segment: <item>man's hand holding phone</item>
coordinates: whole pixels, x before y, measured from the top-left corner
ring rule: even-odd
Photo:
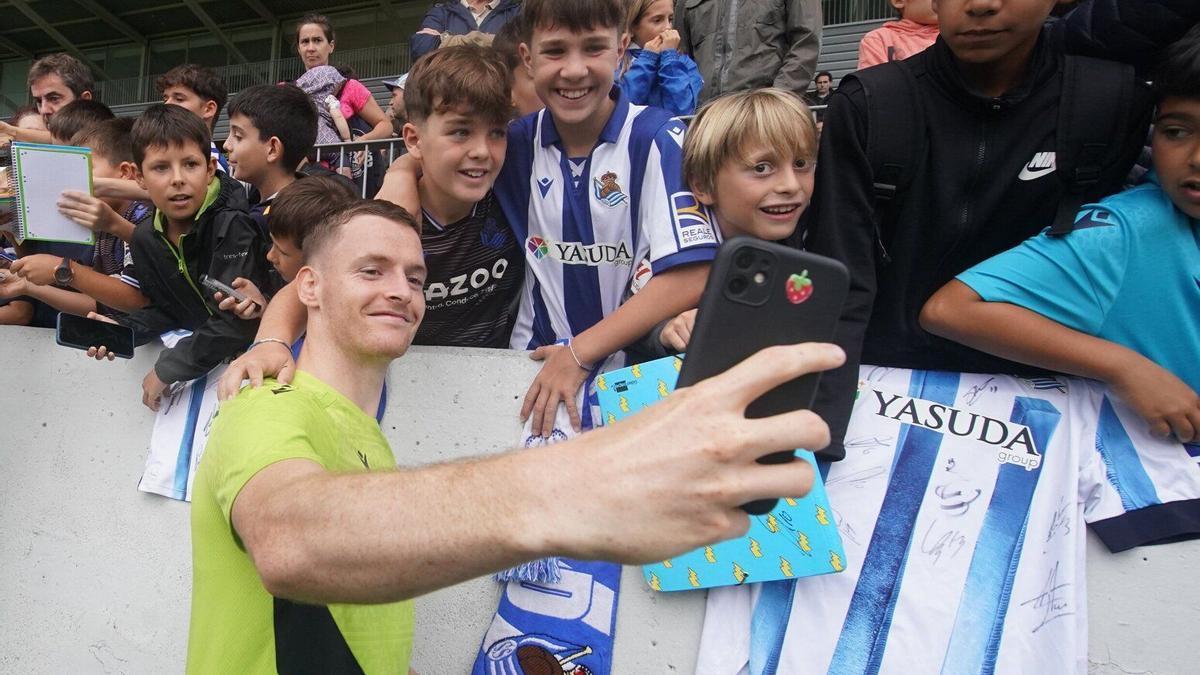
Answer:
[[[757,461],[765,452],[788,451],[798,447],[819,450],[829,442],[829,427],[810,410],[794,410],[760,418],[749,417],[747,408],[767,392],[794,379],[842,365],[846,357],[841,349],[831,344],[808,343],[765,348],[722,373],[675,392],[657,404],[614,425],[603,427],[573,439],[570,454],[557,447],[538,448],[543,471],[558,478],[547,489],[546,528],[567,540],[562,548],[572,557],[584,559],[612,559],[610,542],[620,540],[623,551],[616,561],[631,565],[653,562],[718,541],[744,535],[749,527],[749,515],[739,507],[745,503],[806,494],[815,478],[810,462],[763,465]],[[573,502],[573,509],[555,509],[584,483],[596,486],[587,499]]]

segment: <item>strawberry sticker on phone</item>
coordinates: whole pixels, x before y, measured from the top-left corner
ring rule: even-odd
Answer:
[[[808,276],[808,270],[803,270],[800,275],[794,274],[790,275],[786,283],[786,295],[789,302],[793,304],[799,304],[804,302],[810,298],[814,291],[813,281]]]

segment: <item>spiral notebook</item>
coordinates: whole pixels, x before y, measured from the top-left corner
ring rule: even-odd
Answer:
[[[9,187],[13,201],[12,210],[15,217],[7,229],[15,233],[19,241],[28,240],[94,244],[94,235],[91,230],[74,222],[59,212],[57,204],[63,190],[74,190],[90,194],[92,190],[91,149],[80,147],[46,145],[13,142],[10,150],[12,162],[8,175]]]
[[[648,585],[655,591],[675,591],[772,581],[840,572],[845,568],[846,556],[820,473],[816,471],[812,488],[806,496],[782,499],[769,514],[751,517],[749,531],[742,537],[707,546],[665,561],[644,566],[643,573]],[[677,357],[669,357],[602,374],[594,383],[605,424],[613,424],[668,396],[674,389],[682,361]],[[796,450],[796,460],[816,465],[814,454],[806,450]],[[660,441],[669,444],[669,437]]]

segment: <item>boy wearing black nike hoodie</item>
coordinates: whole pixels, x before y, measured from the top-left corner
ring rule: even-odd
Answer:
[[[1094,61],[1076,60],[1084,91],[1092,73],[1106,73],[1109,81],[1124,79],[1123,114],[1115,117],[1103,106],[1083,109],[1113,130],[1103,145],[1115,149],[1097,180],[1081,180],[1078,172],[1056,171],[1055,152],[1063,146],[1059,128],[1068,53],[1145,65],[1158,49],[1181,37],[1200,17],[1200,4],[1190,0],[1092,0],[1056,22],[1044,23],[1057,0],[934,0],[942,35],[930,49],[906,60],[884,64],[845,79],[827,109],[818,159],[815,194],[799,235],[808,250],[841,260],[852,272],[851,290],[836,336],[848,355],[846,366],[824,375],[815,409],[830,425],[834,441],[824,453],[834,460],[844,456],[842,442],[862,362],[882,366],[974,372],[1028,372],[1030,368],[999,359],[925,333],[917,322],[922,305],[935,291],[963,270],[1019,243],[1054,222],[1061,202],[1094,200],[1117,191],[1148,130],[1150,100],[1131,69]],[[921,113],[906,115],[917,123],[872,127],[881,110],[896,110],[898,99],[871,84],[900,82],[901,92]],[[879,148],[895,138],[912,138],[898,162],[878,162]],[[1083,124],[1071,123],[1061,133],[1077,134],[1093,125],[1087,116]]]
[[[181,107],[156,104],[145,111],[132,128],[132,141],[139,185],[148,192],[157,210],[155,217],[140,224],[134,232],[131,246],[138,283],[151,304],[121,319],[144,340],[180,327],[193,333],[163,352],[143,383],[143,402],[154,411],[166,386],[196,378],[247,347],[253,339],[259,321],[241,319],[231,312],[219,311],[211,295],[200,287],[202,274],[227,284],[241,276],[266,289],[269,265],[265,256],[268,244],[250,216],[243,186],[216,170],[216,160],[210,156],[209,130],[200,118]]]

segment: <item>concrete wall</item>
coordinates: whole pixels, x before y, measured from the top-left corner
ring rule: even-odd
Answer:
[[[154,350],[144,348],[132,362],[94,363],[77,351],[55,347],[48,331],[0,326],[0,430],[0,673],[181,673],[185,656],[190,584],[190,549],[187,505],[136,491],[154,416],[140,405],[140,380],[153,362]],[[522,355],[503,352],[418,348],[392,366],[385,432],[402,462],[415,464],[504,449],[517,436],[517,403],[536,366]],[[1192,542],[1110,556],[1093,540],[1089,552],[1092,673],[1194,673],[1200,648],[1193,634],[1200,612],[1200,586],[1194,581],[1200,562],[1200,543]],[[643,584],[639,570],[626,568],[618,617],[615,673],[691,673],[704,605],[701,593],[654,594]],[[496,584],[478,579],[419,599],[414,667],[424,675],[467,673],[498,598]]]

